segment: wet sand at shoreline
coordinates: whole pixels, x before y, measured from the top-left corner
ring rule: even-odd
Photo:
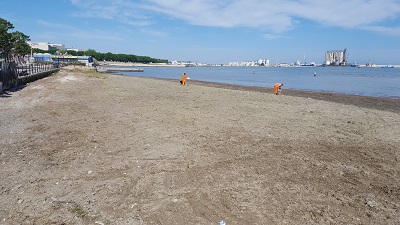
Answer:
[[[282,95],[309,98],[351,105],[367,108],[375,109],[400,113],[400,99],[395,99],[385,98],[366,96],[360,96],[343,94],[324,92],[319,92],[285,89],[287,88],[283,87]],[[199,81],[195,80],[191,80],[187,83],[191,84],[195,84],[219,88],[223,88],[235,90],[250,91],[266,93],[273,93],[273,88],[260,87],[256,86],[248,86],[228,84],[213,82]],[[179,82],[178,80],[170,79],[165,79],[175,82]],[[149,78],[152,79],[162,79],[164,78]]]
[[[103,80],[83,71],[63,69],[55,75],[33,82],[22,88],[0,95],[0,224],[216,224],[223,219],[227,225],[245,224],[400,224],[400,148],[400,119],[399,100],[298,91],[283,89],[283,95],[273,96],[272,89],[211,83],[188,80],[188,86],[181,86],[178,80],[157,79],[106,74]]]

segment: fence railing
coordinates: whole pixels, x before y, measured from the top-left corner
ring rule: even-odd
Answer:
[[[20,80],[26,80],[24,78],[38,74],[44,73],[58,68],[58,64],[34,64],[19,66],[14,62],[8,62],[0,61],[0,91],[9,89],[18,86]]]
[[[18,76],[25,76],[34,74],[51,70],[58,67],[57,66],[56,64],[29,64],[31,65],[19,66],[18,65],[17,69]]]

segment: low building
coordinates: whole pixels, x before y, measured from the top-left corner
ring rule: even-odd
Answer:
[[[65,45],[63,44],[53,44],[46,42],[27,42],[30,47],[46,51],[53,50],[66,50]]]
[[[33,48],[39,49],[41,50],[48,51],[49,49],[49,43],[47,42],[27,42],[30,47]]]
[[[34,61],[37,62],[45,62],[62,63],[66,63],[66,64],[78,62],[86,64],[87,66],[91,66],[91,65],[93,62],[93,58],[90,56],[81,56],[61,55],[54,55],[47,53],[34,53],[33,56]]]
[[[65,45],[63,44],[49,44],[49,50],[54,50],[52,49],[59,50],[64,50],[62,51],[66,50]]]
[[[34,61],[39,62],[52,62],[52,58],[51,60],[52,55],[48,53],[34,53],[33,56]]]

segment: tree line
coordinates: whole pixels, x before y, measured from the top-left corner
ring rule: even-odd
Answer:
[[[33,48],[33,52],[38,53],[48,53],[56,55],[61,55],[84,56],[91,56],[97,60],[100,61],[107,61],[128,62],[151,63],[168,63],[168,59],[158,59],[147,56],[139,56],[132,54],[116,54],[109,52],[105,53],[101,53],[96,51],[92,49],[89,49],[85,51],[65,50],[52,49],[47,51],[35,48]]]
[[[13,24],[6,20],[0,17],[0,58],[4,59],[6,62],[17,61],[21,60],[25,55],[30,54],[31,48],[27,42],[30,41],[30,37],[18,31],[10,32],[14,28]],[[91,56],[98,61],[109,61],[128,62],[151,63],[168,63],[168,59],[158,59],[147,56],[139,56],[131,54],[115,54],[110,52],[104,53],[97,52],[92,49],[85,51],[64,50],[52,49],[47,51],[35,48],[33,48],[31,52],[40,53],[48,53],[58,55],[87,56]]]

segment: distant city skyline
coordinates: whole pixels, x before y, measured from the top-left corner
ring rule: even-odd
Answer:
[[[322,1],[312,0],[294,1],[224,0],[215,2],[206,0],[175,0],[110,1],[102,0],[62,0],[56,1],[44,0],[39,2],[17,0],[15,1],[1,1],[0,6],[0,17],[12,23],[16,30],[30,36],[32,42],[63,43],[67,48],[92,49],[101,52],[132,54],[170,60],[187,61],[215,64],[220,63],[254,61],[261,59],[269,59],[271,63],[292,63],[305,60],[319,64],[324,63],[326,51],[347,49],[347,63],[365,64],[370,61],[377,64],[393,64],[400,65],[400,2],[396,0],[362,0]]]

